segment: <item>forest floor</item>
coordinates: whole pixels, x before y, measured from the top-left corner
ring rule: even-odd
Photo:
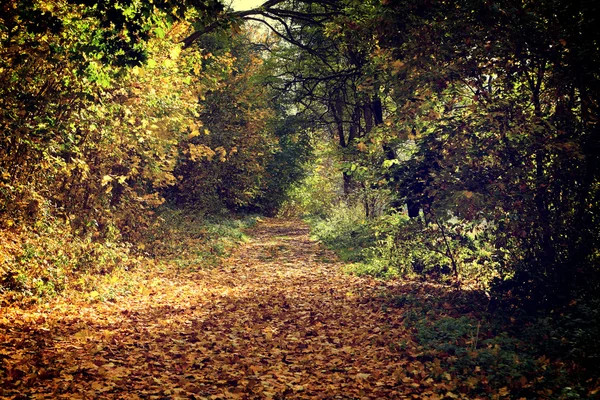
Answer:
[[[451,353],[434,356],[424,354],[414,339],[414,332],[403,320],[410,317],[411,299],[435,298],[441,311],[452,309],[438,287],[372,279],[343,274],[342,265],[333,254],[309,238],[309,231],[303,222],[294,220],[266,219],[247,232],[252,239],[237,248],[220,266],[207,270],[184,270],[159,264],[130,272],[128,293],[109,301],[83,301],[74,294],[56,297],[45,303],[25,308],[5,308],[0,315],[0,398],[137,399],[243,399],[250,398],[395,399],[506,398],[514,386],[527,387],[527,379],[523,377],[510,387],[490,383],[489,373],[477,367],[467,372],[470,381],[444,368],[444,358],[452,357]],[[485,395],[473,397],[472,388],[480,388]],[[451,341],[468,341],[467,335],[459,335]],[[477,342],[473,330],[468,337]]]

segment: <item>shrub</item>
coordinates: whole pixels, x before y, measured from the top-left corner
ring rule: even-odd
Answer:
[[[364,213],[361,206],[349,206],[344,203],[342,203],[330,212],[326,218],[314,218],[309,220],[312,228],[312,234],[326,245],[337,252],[344,261],[366,261],[364,250],[374,245],[374,236],[368,221],[364,218]]]

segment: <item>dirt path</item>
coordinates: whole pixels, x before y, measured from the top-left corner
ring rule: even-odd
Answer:
[[[398,313],[383,313],[380,296],[381,282],[344,275],[333,255],[309,239],[307,229],[301,222],[267,219],[251,231],[252,242],[242,245],[219,269],[189,273],[168,270],[149,272],[143,285],[117,301],[79,305],[67,300],[57,300],[43,308],[0,314],[0,357],[4,371],[0,394],[7,398],[158,399],[335,398],[408,398],[414,388],[404,372],[409,362],[390,347],[404,334]]]

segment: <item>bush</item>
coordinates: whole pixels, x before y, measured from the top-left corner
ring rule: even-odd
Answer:
[[[86,236],[77,235],[63,220],[46,217],[45,221],[38,221],[35,228],[9,231],[0,231],[0,238],[5,242],[5,235],[11,235],[10,245],[5,248],[0,261],[0,292],[7,301],[29,298],[35,301],[57,295],[69,287],[76,286],[77,277],[88,274],[97,275],[106,275],[117,269],[125,269],[138,265],[139,261],[131,252],[131,244],[122,241],[118,234],[116,240],[110,240],[91,233]]]
[[[118,231],[113,232],[111,240],[92,231],[86,236],[79,235],[61,220],[48,218],[44,223],[38,223],[36,229],[0,230],[0,296],[0,301],[12,302],[21,300],[36,301],[55,296],[68,289],[95,292],[97,280],[119,276],[125,270],[154,263],[153,258],[157,256],[164,262],[172,262],[184,269],[193,270],[212,267],[220,264],[222,258],[227,256],[235,246],[247,239],[242,230],[255,224],[257,220],[256,216],[207,218],[203,214],[187,210],[176,210],[164,207],[155,216],[152,227],[139,233],[141,239],[133,243],[124,241]],[[91,296],[93,300],[110,300],[115,294],[101,293]]]
[[[349,206],[342,202],[338,207],[332,210],[326,218],[315,218],[309,219],[313,235],[331,249],[335,250],[344,261],[358,262],[366,260],[364,250],[374,245],[374,236],[368,221],[365,219],[362,207],[358,206]]]

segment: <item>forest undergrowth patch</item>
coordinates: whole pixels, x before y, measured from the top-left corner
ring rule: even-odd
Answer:
[[[481,275],[481,264],[489,254],[482,244],[464,249],[457,239],[452,250],[455,260],[460,261],[461,280],[457,281],[452,275],[448,257],[441,251],[434,252],[427,244],[432,241],[431,232],[424,232],[425,225],[419,221],[411,221],[404,215],[368,220],[360,208],[340,207],[324,218],[314,217],[308,219],[313,236],[348,262],[344,267],[346,273],[359,276],[372,276],[393,287],[396,282],[411,282],[412,289],[395,294],[393,290],[384,295],[383,312],[403,310],[403,324],[412,334],[412,340],[393,343],[391,348],[406,351],[424,370],[420,378],[443,384],[452,377],[461,383],[454,389],[477,398],[488,398],[493,391],[501,398],[509,393],[511,398],[594,398],[598,390],[588,392],[589,387],[598,387],[598,357],[600,351],[593,338],[600,334],[600,320],[594,300],[574,301],[559,310],[528,312],[517,304],[506,302],[490,293],[489,277]]]
[[[256,216],[223,217],[207,217],[200,213],[188,210],[176,210],[165,207],[154,216],[153,222],[134,243],[126,241],[116,232],[112,235],[100,237],[92,232],[88,235],[81,235],[69,229],[62,220],[47,220],[32,227],[14,228],[0,231],[0,302],[5,305],[19,303],[25,305],[41,302],[68,292],[80,292],[91,301],[109,301],[131,292],[131,272],[136,270],[143,275],[152,266],[158,270],[168,270],[171,264],[180,270],[191,271],[214,268],[240,243],[248,240],[242,230],[256,223]]]
[[[539,317],[527,315],[519,311],[496,308],[484,292],[453,289],[444,285],[437,285],[414,282],[411,291],[392,289],[381,296],[384,300],[383,312],[402,312],[403,318],[402,324],[410,334],[411,341],[402,340],[394,344],[394,348],[407,354],[423,372],[419,375],[426,381],[443,384],[448,381],[457,381],[456,391],[469,394],[472,398],[508,398],[523,399],[536,398],[559,399],[593,399],[598,393],[597,369],[577,362],[560,346],[565,337],[557,338],[561,331],[560,325],[545,325]]]

